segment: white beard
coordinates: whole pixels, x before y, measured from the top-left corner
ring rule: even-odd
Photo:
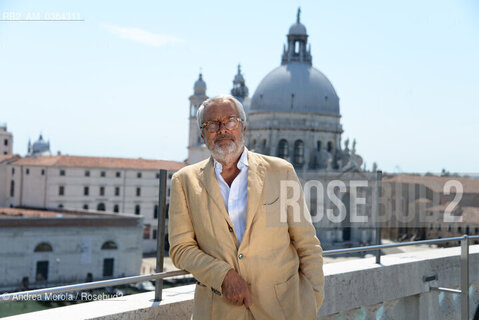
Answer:
[[[224,149],[220,147],[215,143],[213,148],[209,149],[214,159],[221,163],[227,163],[231,162],[237,158],[238,154],[242,149],[244,145],[245,141],[245,140],[244,136],[243,136],[240,143],[235,142],[237,141],[232,141],[232,142],[228,148]]]

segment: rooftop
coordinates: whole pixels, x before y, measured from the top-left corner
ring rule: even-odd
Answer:
[[[16,158],[20,158],[21,157],[17,154],[10,154],[8,155],[0,155],[0,163]]]
[[[479,178],[470,178],[446,176],[424,176],[414,175],[400,174],[398,175],[385,176],[383,181],[386,182],[393,183],[397,182],[399,183],[403,183],[422,184],[434,191],[440,193],[444,192],[444,186],[447,181],[456,180],[462,184],[463,188],[463,192],[468,193],[479,193]]]
[[[130,169],[153,170],[158,170],[162,169],[169,170],[178,170],[184,167],[186,164],[182,162],[162,160],[151,160],[139,158],[138,159],[126,158],[98,157],[80,156],[59,155],[55,156],[48,156],[30,157],[22,158],[11,163],[15,165],[30,166],[61,167],[77,167],[100,168]]]
[[[0,207],[0,228],[39,227],[76,227],[80,226],[87,227],[110,226],[137,226],[140,216],[92,211],[64,209],[54,210],[27,208],[6,208]]]

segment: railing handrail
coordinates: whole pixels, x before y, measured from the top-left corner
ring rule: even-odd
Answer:
[[[98,288],[128,284],[144,281],[163,279],[175,276],[186,275],[190,273],[184,270],[175,270],[166,272],[154,273],[146,275],[125,277],[84,283],[47,288],[25,291],[4,294],[0,295],[0,302],[16,300],[22,300],[23,296],[35,297],[47,294],[54,294],[93,289]],[[465,236],[446,238],[436,239],[415,241],[399,243],[367,246],[341,249],[336,249],[323,251],[323,256],[326,256],[345,253],[351,253],[375,250],[386,248],[388,248],[424,244],[428,244],[469,239],[479,239],[479,236],[473,236],[463,235]]]

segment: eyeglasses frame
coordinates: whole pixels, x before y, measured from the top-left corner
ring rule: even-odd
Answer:
[[[204,121],[200,127],[201,130],[205,129],[208,125],[214,122],[218,123],[218,129],[215,131],[217,132],[221,129],[221,125],[225,125],[225,122],[235,119],[237,122],[236,127],[232,129],[226,129],[226,125],[225,128],[226,130],[231,131],[237,129],[239,125],[239,123],[243,124],[244,120],[239,117],[235,116],[231,116],[223,120],[212,120],[205,122]],[[211,132],[209,133],[213,133],[215,132]]]

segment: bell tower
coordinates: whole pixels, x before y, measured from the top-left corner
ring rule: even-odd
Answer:
[[[197,121],[197,117],[196,117],[198,109],[203,102],[209,98],[206,94],[206,84],[200,72],[198,80],[194,84],[194,90],[193,94],[189,98],[190,103],[189,108],[189,130],[188,153],[187,163],[192,164],[205,159],[210,155],[208,150],[204,144],[202,140],[200,131],[198,127]]]

